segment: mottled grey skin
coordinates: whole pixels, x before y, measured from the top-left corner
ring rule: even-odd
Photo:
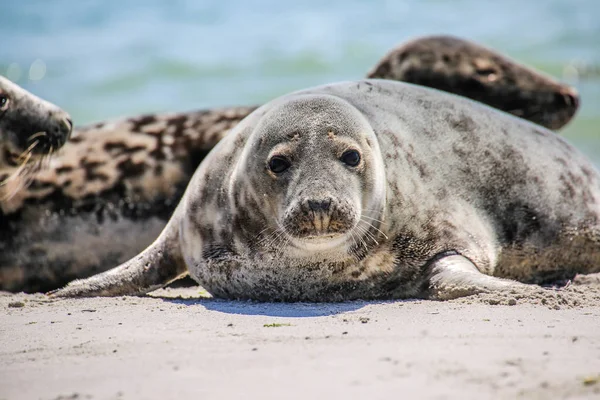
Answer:
[[[478,44],[451,36],[429,36],[409,41],[390,51],[376,67],[368,74],[368,78],[383,78],[409,82],[446,91],[476,100],[554,130],[561,128],[573,118],[579,106],[579,95],[575,89]]]
[[[523,283],[542,283],[600,271],[600,174],[582,154],[553,132],[471,101],[423,87],[381,80],[368,80],[327,85],[290,94],[260,107],[234,128],[201,163],[167,227],[150,247],[133,259],[108,272],[69,284],[53,296],[109,296],[146,293],[187,273],[216,297],[270,301],[340,301],[356,299],[390,299],[416,297],[447,299],[480,292],[527,288]],[[270,166],[274,157],[286,157],[290,168],[275,173]],[[352,149],[362,155],[358,166],[348,165],[343,155]]]
[[[0,240],[0,290],[47,291],[64,285],[72,279],[87,277],[124,262],[143,250],[158,236],[172,214],[196,168],[210,149],[256,107],[236,107],[186,113],[145,115],[78,129],[76,136],[46,170],[34,176],[30,188],[20,190],[8,201],[0,200]],[[424,43],[407,56],[423,70],[412,69],[410,74],[398,74],[395,68],[380,77],[420,82],[433,65],[425,62],[430,55],[420,50],[425,46],[436,52],[444,51],[445,36],[437,39],[425,38],[413,43]],[[435,83],[448,90],[459,90],[451,71],[461,66],[449,61]],[[480,97],[483,102],[494,103],[497,96],[510,96],[504,101],[508,103],[517,89],[498,88],[484,92],[491,97]],[[465,59],[488,58],[489,51],[463,40],[464,46],[474,46],[465,53]],[[545,77],[535,79],[540,91],[554,89],[559,94],[565,86],[551,86]],[[498,58],[502,63],[495,67],[514,68],[512,75],[519,75],[520,64],[504,64],[503,58]],[[488,86],[515,85],[512,80],[489,81]],[[534,99],[525,105],[537,110],[543,105]],[[379,70],[390,61],[386,56],[373,70]],[[11,186],[0,190],[9,191]]]
[[[56,106],[33,95],[0,75],[0,183],[5,181],[14,169],[22,165],[25,160],[31,163],[59,148],[68,140],[71,132],[72,124],[68,114]]]

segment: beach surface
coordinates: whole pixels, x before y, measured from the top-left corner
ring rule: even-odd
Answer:
[[[57,300],[41,295],[0,293],[0,399],[151,399],[174,398],[237,399],[296,399],[319,398],[343,399],[424,398],[508,398],[545,399],[600,397],[600,279],[578,277],[565,289],[501,295],[484,294],[445,302],[419,300],[383,302],[352,302],[336,304],[279,304],[227,301],[205,298],[206,293],[197,287],[166,288],[143,297],[100,298]]]

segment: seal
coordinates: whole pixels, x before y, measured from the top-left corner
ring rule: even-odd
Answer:
[[[238,123],[257,107],[249,106],[164,114],[150,114],[101,123],[77,129],[77,133],[53,160],[50,168],[35,175],[30,186],[21,190],[9,200],[0,202],[0,259],[0,290],[33,292],[55,289],[74,279],[87,277],[125,262],[150,245],[166,225],[194,172],[207,153]],[[421,62],[423,70],[402,75],[391,69],[388,76],[381,72],[383,78],[419,81],[433,65]],[[556,86],[553,81],[541,76],[535,81],[539,92],[554,90],[558,93],[569,90],[568,85]],[[514,102],[516,89],[497,89],[488,93],[493,96],[505,96],[504,103]],[[455,75],[447,73],[439,76],[437,82],[441,88],[455,89],[456,85],[443,82]],[[442,49],[434,39],[424,38],[422,42],[436,51]],[[408,51],[407,56],[418,63],[425,53]],[[529,107],[538,109],[544,105],[532,97]],[[509,80],[496,80],[488,85],[512,85]],[[505,67],[519,69],[523,66],[503,60]],[[443,71],[451,71],[458,64],[447,64]],[[479,46],[467,53],[477,58]],[[497,100],[491,97],[482,99],[489,104]],[[389,62],[385,57],[374,69]],[[465,40],[464,46],[475,46]]]
[[[133,295],[156,289],[187,273],[215,297],[269,301],[341,301],[357,299],[393,299],[414,297],[448,299],[480,292],[528,288],[527,283],[542,283],[600,271],[600,174],[580,152],[549,130],[472,101],[421,86],[382,80],[366,80],[322,86],[286,95],[257,109],[233,129],[201,163],[169,223],[155,242],[137,256],[118,267],[88,279],[75,281],[52,294],[59,297]]]
[[[579,106],[579,96],[576,90],[538,71],[534,70],[492,50],[473,42],[456,37],[444,35],[422,37],[407,42],[390,51],[368,74],[368,78],[383,78],[404,81],[438,89],[470,98],[554,130],[560,129],[573,118]]]
[[[58,156],[51,159],[49,167],[38,172],[33,178],[29,186],[0,201],[0,290],[32,292],[50,290],[65,284],[70,280],[102,271],[127,260],[150,244],[162,230],[172,214],[197,166],[205,156],[227,132],[255,108],[249,107],[233,107],[222,109],[204,110],[185,113],[151,114],[96,124],[78,129]]]
[[[29,176],[40,168],[43,160],[62,146],[69,138],[72,128],[72,123],[68,114],[53,104],[41,99],[0,75],[0,183],[9,184],[9,178],[16,179],[20,176],[26,180]]]

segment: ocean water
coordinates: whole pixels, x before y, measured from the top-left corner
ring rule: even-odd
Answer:
[[[240,0],[218,1],[181,0],[160,1],[156,0],[0,0],[0,72],[35,93],[54,102],[69,111],[78,125],[117,117],[157,111],[180,111],[208,107],[261,103],[290,91],[333,81],[360,78],[391,48],[415,36],[431,34],[452,34],[477,41],[574,85],[582,95],[582,107],[575,120],[562,133],[600,164],[600,0],[545,0],[539,1],[415,0],[407,1],[385,0],[299,0],[287,2],[271,0]]]

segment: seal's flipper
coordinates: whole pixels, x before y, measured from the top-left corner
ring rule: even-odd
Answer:
[[[500,291],[521,288],[525,288],[530,286],[519,282],[495,277],[483,274],[477,268],[470,260],[460,255],[450,255],[439,258],[433,262],[430,267],[429,290],[429,298],[439,300],[447,300],[484,292]]]
[[[82,297],[132,295],[140,295],[162,287],[187,273],[187,268],[180,249],[179,238],[179,215],[178,210],[182,207],[178,207],[170,221],[156,241],[134,258],[112,269],[85,279],[73,281],[63,288],[47,293],[53,297]]]

